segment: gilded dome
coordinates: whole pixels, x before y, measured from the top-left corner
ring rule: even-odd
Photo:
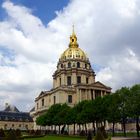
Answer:
[[[70,39],[69,48],[64,51],[60,58],[61,60],[64,59],[62,60],[69,59],[80,59],[87,60],[88,59],[85,53],[84,54],[84,50],[83,52],[79,47],[78,43],[77,42],[77,38],[75,33],[73,29],[73,32],[71,36],[70,35]]]
[[[79,48],[67,48],[69,49],[65,50],[63,54],[62,54],[60,59],[85,59],[83,60],[87,59],[86,54]]]

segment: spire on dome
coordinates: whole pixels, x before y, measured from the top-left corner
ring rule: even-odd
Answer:
[[[71,48],[78,48],[77,38],[74,30],[74,25],[71,27],[73,27],[72,34],[70,37],[70,41],[69,46]]]
[[[72,27],[73,27],[72,35],[75,35],[76,37],[74,29],[74,23]]]

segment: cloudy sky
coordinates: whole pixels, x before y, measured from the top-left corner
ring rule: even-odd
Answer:
[[[4,1],[0,1],[0,110],[4,105],[7,102],[18,107],[22,111],[28,111],[33,107],[35,98],[39,94],[41,90],[48,90],[52,88],[52,74],[56,69],[56,65],[61,54],[68,46],[69,41],[69,37],[72,31],[72,25],[75,24],[75,31],[77,35],[79,45],[87,54],[96,73],[96,80],[98,80],[113,88],[113,91],[123,86],[130,86],[137,83],[140,83],[140,0],[84,0],[40,0],[42,1],[34,0],[8,0]]]

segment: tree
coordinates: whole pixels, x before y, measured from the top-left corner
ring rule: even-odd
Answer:
[[[93,101],[93,102],[92,106],[93,112],[95,116],[94,117],[96,122],[96,126],[99,127],[99,123],[100,125],[104,120],[105,115],[104,117],[104,111],[106,111],[103,105],[103,101],[102,97],[98,97],[94,100]]]
[[[121,120],[123,127],[124,136],[126,136],[126,125],[125,127],[127,119],[129,113],[127,112],[129,112],[128,107],[128,100],[130,95],[130,91],[129,88],[125,87],[122,87],[122,88],[116,91],[116,92],[120,97],[120,104],[119,108],[121,115]]]
[[[136,119],[136,124],[137,136],[139,137],[140,136],[139,131],[139,123],[140,109],[140,84],[135,84],[137,85],[132,86],[130,90],[129,106],[129,108],[130,116]]]
[[[36,123],[37,125],[46,126],[46,114],[44,114],[42,115],[38,117],[37,116]]]
[[[112,94],[107,96],[107,100],[109,101],[107,101],[109,104],[107,110],[108,114],[107,112],[107,118],[108,122],[112,123],[112,135],[114,136],[115,131],[114,130],[115,123],[119,122],[121,118],[121,115],[119,110],[120,102],[120,96],[118,94],[114,93]]]
[[[68,112],[66,118],[66,124],[70,125],[73,124],[74,126],[74,136],[75,134],[75,127],[77,115],[75,107],[71,108],[68,110]]]
[[[70,108],[67,104],[65,104],[61,105],[61,107],[57,110],[59,110],[55,115],[53,120],[55,125],[58,125],[59,127],[59,135],[60,133],[60,126],[63,125],[64,125],[63,129],[64,128],[66,124],[66,118]],[[63,131],[64,131],[65,130],[63,130]],[[63,133],[63,132],[62,131],[62,133]]]
[[[85,124],[85,129],[87,133],[87,130],[86,125],[87,121],[85,117],[84,108],[85,104],[89,101],[85,100],[80,102],[74,107],[77,115],[76,116],[76,123],[79,124],[79,129],[81,132],[80,128],[81,130],[80,125],[83,124],[81,125]]]

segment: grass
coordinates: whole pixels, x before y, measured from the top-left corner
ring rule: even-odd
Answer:
[[[36,138],[29,138],[24,140],[85,140],[85,138],[81,138],[77,137],[78,138],[74,137],[70,137],[56,136],[44,136],[46,137]]]

